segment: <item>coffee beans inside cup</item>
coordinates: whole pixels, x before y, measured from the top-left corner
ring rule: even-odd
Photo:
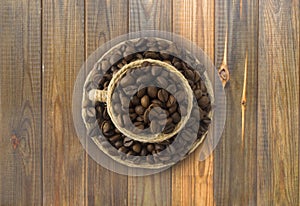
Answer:
[[[186,108],[187,103],[186,99],[186,95],[183,91],[182,85],[178,85],[172,73],[166,71],[162,68],[146,63],[140,69],[136,69],[127,73],[118,83],[112,97],[113,107],[112,111],[117,115],[118,122],[121,126],[141,134],[149,133],[154,134],[159,133],[170,134],[187,113]],[[192,89],[199,108],[199,121],[189,125],[200,124],[197,133],[199,140],[207,131],[211,120],[209,116],[211,109],[210,97],[205,84],[200,73],[194,69],[184,61],[179,58],[174,56],[177,52],[175,46],[155,42],[150,46],[160,48],[161,52],[149,51],[150,40],[146,39],[134,45],[127,44],[123,50],[118,50],[117,55],[113,57],[114,63],[111,59],[105,60],[101,60],[104,66],[109,68],[98,83],[98,89],[106,90],[114,74],[118,71],[125,65],[136,60],[149,58],[159,60],[170,64],[183,74]],[[121,133],[112,122],[107,112],[107,105],[104,103],[97,102],[95,106],[96,110],[96,117],[101,131],[108,143],[109,150],[117,151],[109,154],[127,157],[129,161],[140,164],[136,159],[128,157],[140,156],[146,156],[145,161],[150,164],[170,162],[174,161],[175,155],[170,155],[179,151],[180,148],[174,148],[172,144],[176,138],[176,135],[162,142],[149,143],[137,141]],[[189,140],[190,134],[186,133],[184,138],[181,139],[184,145],[190,145]],[[132,53],[134,51],[141,50],[141,48],[148,51]],[[166,154],[160,156],[164,152]]]

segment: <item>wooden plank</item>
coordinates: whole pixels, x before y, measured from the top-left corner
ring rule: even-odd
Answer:
[[[214,205],[213,194],[213,157],[211,156],[203,162],[199,162],[200,147],[198,149],[183,161],[175,166],[172,170],[172,205]],[[204,50],[212,60],[214,57],[214,1],[202,0],[185,1],[177,0],[173,2],[173,24],[174,32],[192,41]]]
[[[128,177],[128,205],[171,205],[171,170],[169,169],[161,173],[149,176],[139,177]],[[172,1],[157,0],[149,1],[129,0],[129,9],[130,13],[129,18],[129,24],[130,32],[145,30],[155,30],[172,31]]]
[[[223,59],[226,37],[226,32],[228,32],[228,39],[227,62],[230,74],[230,79],[226,86],[227,108],[227,119],[222,138],[215,152],[214,165],[214,194],[216,205],[256,205],[257,199],[256,185],[257,181],[256,177],[257,173],[256,161],[257,157],[256,151],[257,101],[257,76],[258,25],[258,1],[245,0],[237,1],[226,1],[218,0],[214,3],[216,7],[215,24],[215,58],[216,66],[220,67]],[[245,116],[242,118],[242,95],[246,91],[246,104]],[[244,69],[247,62],[247,70]],[[243,127],[245,133],[243,137]],[[245,74],[247,80],[245,83]]]
[[[128,26],[127,22],[128,16],[128,1],[126,0],[121,1],[115,0],[86,0],[86,52],[87,56],[104,43],[118,36],[128,32]],[[88,191],[88,205],[127,205],[127,176],[117,174],[106,169],[97,164],[93,159],[88,158],[88,165],[86,173],[87,183],[86,191]]]
[[[257,124],[258,132],[257,151],[258,155],[257,162],[258,167],[257,182],[257,205],[299,205],[299,128],[300,121],[299,116],[299,59],[299,18],[299,1],[288,0],[266,1],[260,1],[259,10],[259,44],[258,109],[258,120]]]
[[[43,190],[44,192],[43,203],[49,205],[84,205],[85,201],[85,153],[78,139],[73,125],[72,112],[72,98],[73,88],[76,76],[84,60],[84,0],[70,0],[66,1],[54,0],[43,0],[43,24],[42,28],[43,34],[43,89],[42,93],[43,105]]]
[[[40,77],[41,73],[41,36],[40,32],[41,20],[41,16],[40,11],[41,5],[40,1],[32,2],[28,0],[17,1],[7,0],[0,1],[0,103],[0,126],[1,124],[0,137],[0,205],[38,205],[42,204],[42,188],[41,165],[42,165],[41,146],[41,83]]]

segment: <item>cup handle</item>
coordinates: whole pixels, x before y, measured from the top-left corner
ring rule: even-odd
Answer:
[[[89,94],[89,99],[94,102],[98,101],[99,102],[107,102],[107,91],[103,90],[92,89],[89,93],[88,96]]]

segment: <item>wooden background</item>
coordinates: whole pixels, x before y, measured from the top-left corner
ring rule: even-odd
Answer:
[[[300,53],[300,0],[176,0],[172,1],[156,0],[0,0],[0,7],[0,205],[176,205],[300,205],[299,153],[300,145],[299,138],[300,110],[299,95],[300,67],[299,63]],[[159,174],[145,177],[129,177],[116,174],[105,169],[95,163],[85,152],[76,136],[71,113],[72,95],[75,78],[83,62],[98,47],[109,40],[122,34],[146,29],[158,29],[177,33],[197,43],[211,58],[218,68],[222,63],[227,31],[228,35],[227,65],[230,73],[230,80],[225,87],[227,98],[227,122],[222,138],[212,156],[202,163],[197,161],[198,151],[179,164]],[[247,75],[246,88],[245,134],[243,139],[241,102],[245,74]],[[245,73],[246,54],[248,66]]]

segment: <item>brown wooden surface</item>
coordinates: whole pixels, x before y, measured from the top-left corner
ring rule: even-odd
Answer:
[[[159,0],[77,0],[73,1],[47,0],[30,1],[2,0],[0,4],[0,183],[0,205],[300,205],[299,161],[300,95],[300,4],[299,0],[225,0],[182,0],[167,1]],[[100,166],[86,154],[78,139],[74,128],[71,109],[73,88],[76,76],[83,62],[93,51],[104,43],[122,34],[146,29],[158,29],[177,33],[198,44],[219,67],[222,63],[227,31],[228,37],[227,61],[230,74],[230,79],[225,88],[227,100],[227,119],[224,132],[220,142],[212,155],[202,163],[198,161],[199,150],[175,166],[159,174],[143,177],[128,177],[114,173]],[[245,75],[247,76],[246,87],[246,110],[243,118],[241,105]],[[242,127],[243,121],[245,128],[244,137]],[[244,69],[247,55],[247,70]]]

